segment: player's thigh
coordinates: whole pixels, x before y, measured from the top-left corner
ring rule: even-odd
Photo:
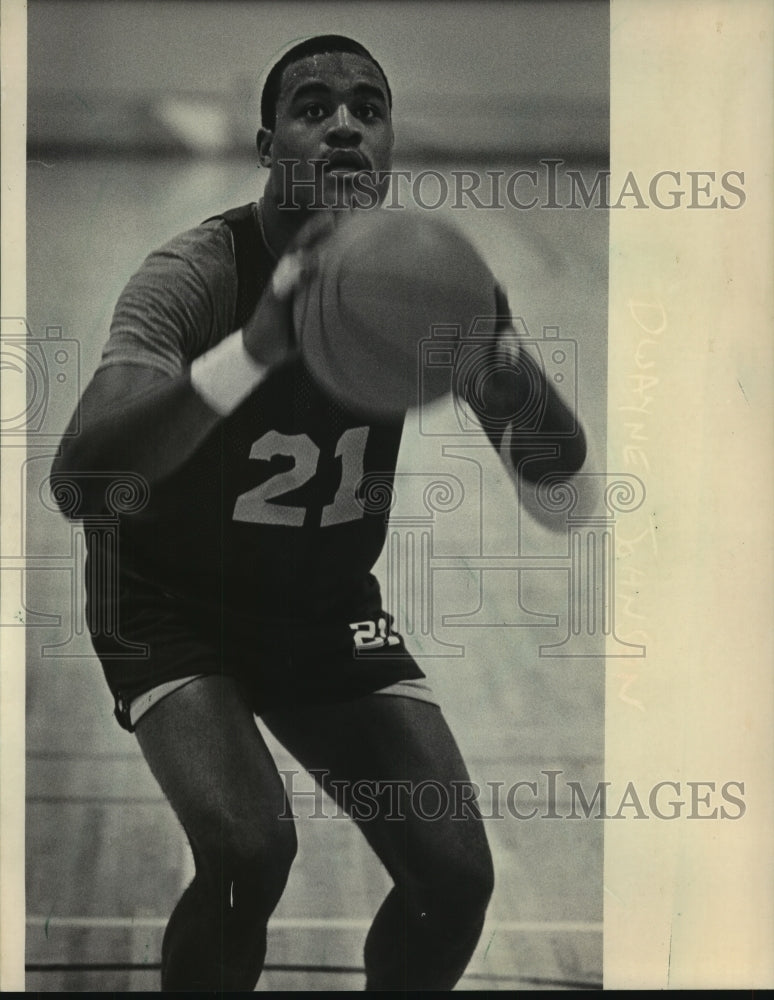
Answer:
[[[475,802],[475,790],[456,742],[438,706],[416,699],[375,694],[348,703],[270,712],[262,717],[265,724],[306,769],[316,772],[321,783],[358,824],[366,838],[395,881],[418,880],[447,884],[451,878],[475,884],[484,896],[491,890],[492,874],[490,854],[481,817]]]
[[[246,693],[234,678],[213,674],[193,681],[159,702],[139,720],[135,733],[147,762],[179,818],[198,856],[215,851],[224,856],[260,858],[263,853],[280,860],[280,855],[291,857],[295,849],[295,834],[288,816],[284,787],[270,753],[258,729]]]

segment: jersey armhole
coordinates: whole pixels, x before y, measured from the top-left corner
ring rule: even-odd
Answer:
[[[224,220],[231,233],[237,280],[237,293],[232,328],[232,332],[243,327],[253,312],[268,283],[273,266],[266,268],[268,255],[262,239],[256,215],[257,206],[252,202],[227,211],[211,218]]]

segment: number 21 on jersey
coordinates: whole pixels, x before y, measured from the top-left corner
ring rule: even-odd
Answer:
[[[237,498],[233,514],[233,520],[253,523],[288,526],[303,526],[307,508],[272,502],[309,481],[317,474],[321,450],[306,434],[288,435],[272,430],[254,442],[250,451],[250,459],[268,461],[279,455],[291,457],[294,462],[291,468],[277,474]],[[365,511],[356,498],[356,489],[363,476],[363,463],[369,428],[365,426],[346,429],[338,440],[334,456],[341,459],[342,472],[339,486],[332,502],[322,509],[321,528],[361,519]]]

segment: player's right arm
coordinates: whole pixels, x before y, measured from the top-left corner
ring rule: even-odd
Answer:
[[[83,499],[73,518],[99,513],[104,495],[104,478],[96,479],[88,474],[135,473],[151,484],[171,474],[195,452],[219,422],[256,388],[274,367],[289,358],[294,350],[291,310],[291,294],[304,272],[305,255],[297,245],[280,263],[273,279],[244,328],[226,336],[207,350],[200,350],[218,326],[229,329],[235,296],[233,269],[219,266],[217,238],[196,248],[204,257],[191,257],[188,245],[195,237],[188,233],[149,258],[120,297],[102,364],[84,392],[52,467],[53,481],[74,480]]]

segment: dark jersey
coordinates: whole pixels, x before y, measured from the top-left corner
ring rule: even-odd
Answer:
[[[208,438],[184,466],[151,487],[149,504],[142,512],[122,518],[119,537],[121,567],[197,600],[249,608],[256,617],[293,618],[295,608],[303,606],[306,619],[338,613],[351,615],[379,608],[380,598],[370,572],[384,544],[390,495],[403,423],[367,424],[324,394],[300,360],[276,369]],[[130,281],[117,306],[102,364],[125,363],[147,364],[175,375],[239,326],[237,312],[239,284],[231,234],[224,221],[212,221],[176,239],[149,258]],[[275,263],[260,236],[255,301],[269,279]]]

